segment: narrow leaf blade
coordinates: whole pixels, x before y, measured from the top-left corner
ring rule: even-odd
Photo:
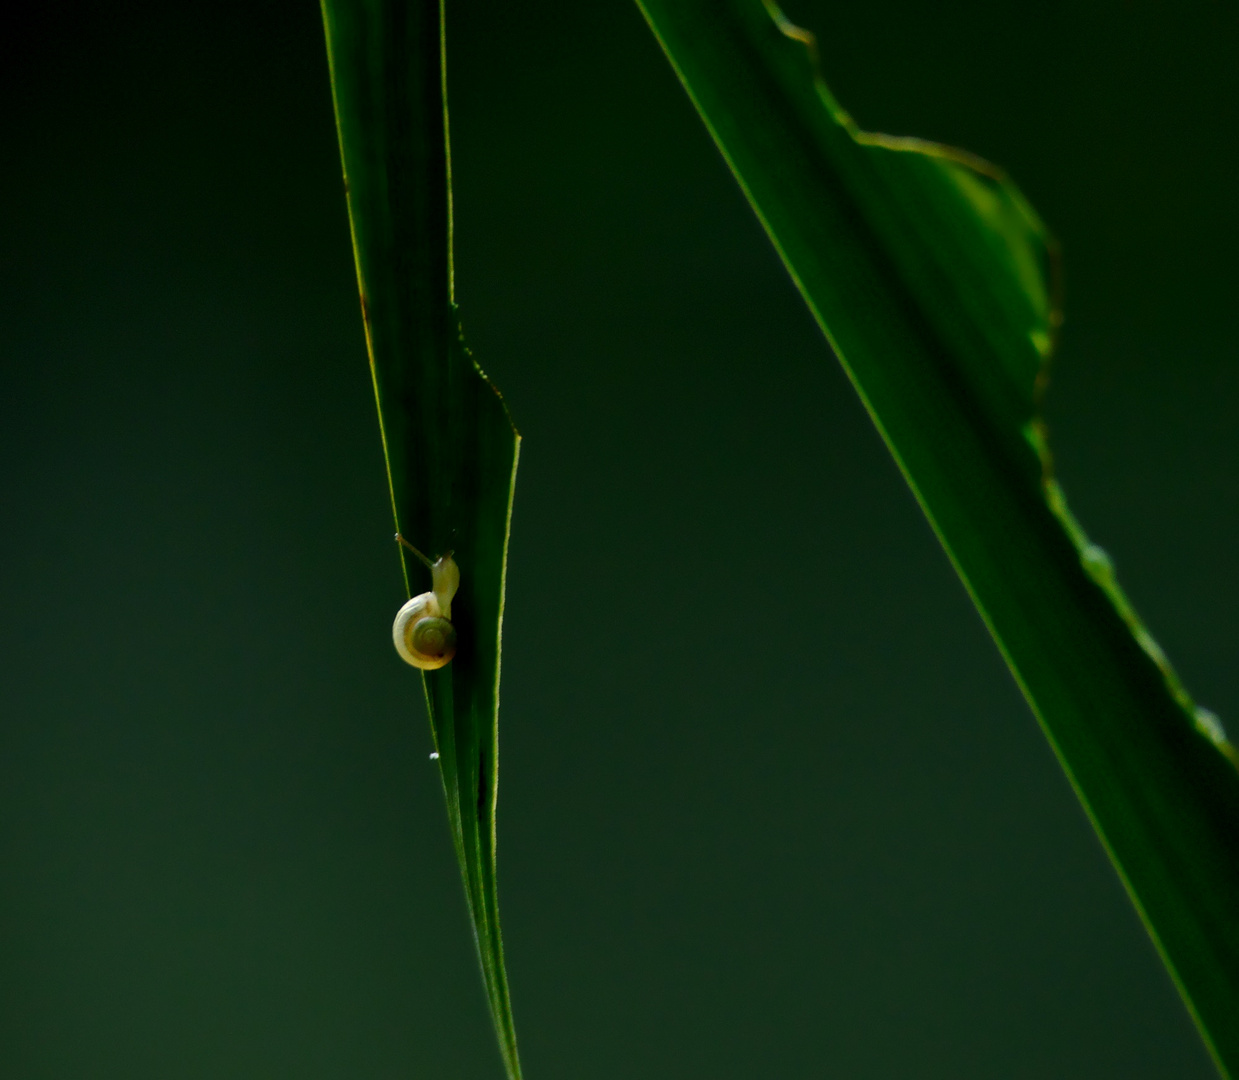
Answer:
[[[507,548],[519,440],[501,398],[463,345],[452,293],[450,193],[441,5],[423,0],[321,0],[365,331],[389,478],[396,529],[433,557],[451,550],[462,574],[452,608],[458,651],[447,667],[423,673],[425,694],[447,802],[449,823],[472,919],[487,996],[508,1077],[521,1076],[504,961],[497,900],[495,823],[498,773],[498,681]],[[430,589],[429,573],[399,548],[409,594]]]
[[[762,0],[638,0],[639,5],[860,395],[1001,650],[1069,777],[1224,1075],[1239,1076],[1239,756],[1212,716],[1196,708],[1115,581],[1108,560],[1072,519],[1055,480],[1038,410],[1057,322],[1054,246],[1032,210],[1001,172],[957,150],[859,132],[818,76],[811,37]]]

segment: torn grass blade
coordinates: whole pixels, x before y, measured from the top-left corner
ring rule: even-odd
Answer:
[[[474,928],[484,983],[505,1066],[511,1080],[521,1077],[500,932],[496,882],[495,819],[498,772],[497,711],[505,568],[518,439],[500,396],[463,346],[452,291],[450,180],[441,4],[426,0],[321,0],[364,324],[397,530],[433,557],[451,550],[460,569],[460,588],[451,609],[458,640],[455,657],[446,667],[421,673],[453,836]],[[408,593],[420,593],[431,586],[427,570],[400,547]]]
[[[1196,708],[1116,584],[1109,561],[1071,518],[1054,477],[1038,410],[1057,322],[1053,246],[1034,212],[1001,172],[966,154],[918,141],[863,134],[834,100],[818,73],[811,36],[788,23],[770,0],[637,0],[658,39],[862,399],[1000,648],[1073,785],[1223,1074],[1239,1076],[1239,760],[1215,716]]]

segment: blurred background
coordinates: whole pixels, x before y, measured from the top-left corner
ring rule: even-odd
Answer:
[[[516,1018],[529,1078],[1200,1078],[1213,1075],[1204,1050],[1036,724],[899,476],[631,1],[451,3],[448,24],[460,301],[473,350],[503,390],[524,438],[513,528],[503,674],[500,887]],[[389,621],[403,598],[356,293],[319,14],[310,0],[72,6],[20,1],[5,18],[0,251],[0,1075],[13,1079],[408,1078],[500,1078],[416,675],[391,650]],[[787,14],[818,33],[827,80],[863,127],[948,141],[1006,165],[1065,245],[1068,317],[1048,412],[1061,478],[1073,506],[1200,703],[1238,724],[1239,371],[1234,338],[1239,11],[1215,0],[1099,0],[1029,3],[788,0]]]

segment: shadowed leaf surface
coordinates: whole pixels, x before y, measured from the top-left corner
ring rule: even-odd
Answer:
[[[439,4],[393,0],[323,0],[323,13],[364,323],[397,529],[432,558],[451,549],[461,572],[460,589],[452,606],[458,652],[446,667],[422,675],[446,798],[451,831],[465,886],[490,1007],[508,1075],[520,1076],[500,931],[495,873],[495,818],[498,772],[497,721],[500,637],[507,545],[518,440],[501,398],[464,348],[452,294],[450,186]],[[401,549],[409,594],[429,590],[430,573]]]

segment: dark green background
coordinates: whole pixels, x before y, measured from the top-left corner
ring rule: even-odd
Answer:
[[[503,685],[500,880],[516,1016],[529,1078],[1202,1078],[1212,1068],[1068,785],[943,555],[632,4],[455,3],[449,11],[459,297],[474,350],[504,391],[524,439],[514,521]],[[0,321],[0,1076],[26,1078],[498,1078],[499,1072],[415,676],[390,649],[389,621],[402,596],[358,307],[318,11],[313,3],[18,5],[5,28]],[[953,141],[1007,166],[1065,244],[1069,316],[1049,412],[1065,490],[1195,695],[1225,719],[1239,718],[1239,592],[1232,539],[1239,524],[1239,375],[1234,342],[1239,15],[1231,4],[1201,0],[1023,4],[798,0],[787,11],[818,32],[831,86],[863,126]]]

